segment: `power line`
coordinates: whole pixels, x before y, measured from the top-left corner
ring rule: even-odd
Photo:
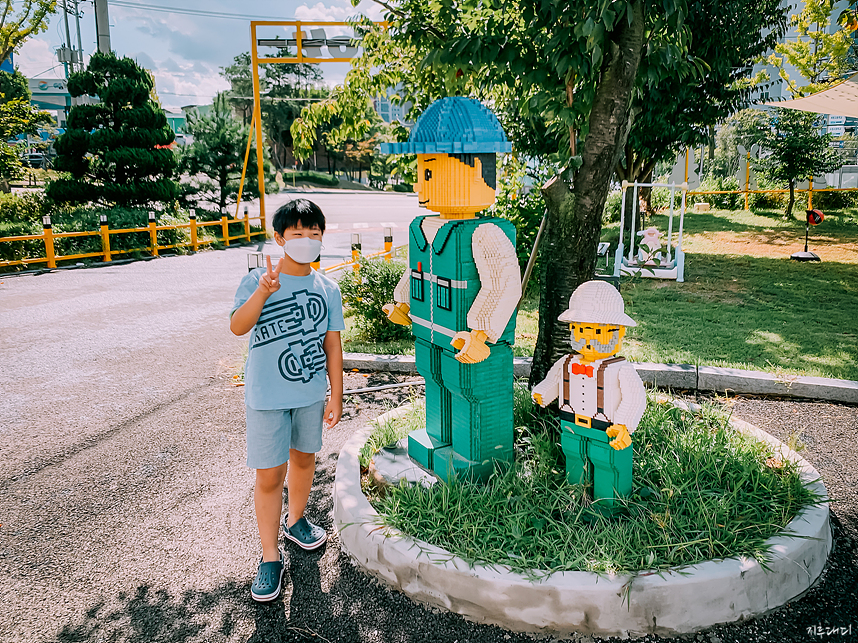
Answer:
[[[134,2],[127,0],[109,0],[109,4],[125,8],[144,9],[151,11],[187,15],[224,19],[247,21],[252,19],[267,20],[276,20],[281,19],[277,17],[246,14],[241,14],[184,8],[178,8],[161,5],[150,4],[146,3]]]

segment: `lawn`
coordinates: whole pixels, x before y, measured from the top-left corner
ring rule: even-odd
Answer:
[[[788,260],[790,255],[804,246],[804,221],[785,221],[777,212],[719,211],[686,214],[683,247],[687,253],[685,283],[635,278],[624,281],[621,288],[629,314],[638,322],[638,327],[629,330],[622,354],[633,361],[684,363],[858,380],[858,210],[826,213],[825,222],[811,230],[809,247],[822,258],[822,263],[801,263]],[[537,301],[527,300],[518,314],[516,355],[531,355],[537,332]],[[357,341],[346,332],[346,351],[413,353],[413,345],[408,341],[389,346]],[[654,216],[645,223],[667,231],[667,216]],[[604,226],[603,239],[617,238],[617,224]]]

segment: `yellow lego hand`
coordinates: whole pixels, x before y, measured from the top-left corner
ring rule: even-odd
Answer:
[[[607,428],[606,431],[607,436],[617,438],[609,442],[610,446],[617,450],[621,450],[630,446],[632,442],[631,437],[625,425],[619,424],[614,424]]]
[[[409,315],[410,307],[408,303],[395,303],[383,306],[383,310],[391,322],[401,325],[410,325],[412,322]]]
[[[489,357],[490,353],[490,349],[486,344],[487,334],[481,330],[473,330],[469,332],[462,331],[457,333],[451,341],[451,345],[460,351],[454,357],[462,363],[477,363],[483,361]]]
[[[544,405],[542,395],[539,393],[533,393],[532,396],[533,401],[540,406],[542,407],[546,406]]]

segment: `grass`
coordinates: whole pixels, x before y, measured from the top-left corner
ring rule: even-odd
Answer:
[[[602,573],[629,573],[680,567],[708,560],[744,555],[765,563],[770,554],[764,542],[781,531],[803,506],[821,501],[801,483],[796,464],[777,459],[768,446],[732,429],[727,417],[710,406],[695,414],[652,399],[634,437],[634,493],[610,520],[591,510],[586,487],[566,484],[556,421],[546,414],[534,415],[526,392],[517,396],[517,417],[528,422],[517,430],[515,463],[492,477],[485,486],[459,481],[427,488],[404,485],[390,489],[383,497],[370,498],[384,523],[418,539],[443,548],[471,563],[502,564],[531,575],[561,571],[586,571]],[[422,410],[417,409],[395,422],[422,427]]]
[[[359,461],[362,469],[367,469],[372,458],[380,449],[394,444],[413,431],[423,427],[425,423],[425,398],[411,400],[411,411],[399,418],[381,422],[376,421],[376,425],[366,442],[359,452]]]
[[[763,371],[785,375],[805,375],[858,380],[858,248],[858,209],[826,212],[825,222],[811,230],[809,247],[824,260],[820,263],[801,263],[788,260],[791,253],[803,249],[805,228],[802,220],[784,220],[780,212],[716,211],[686,214],[683,246],[687,253],[685,283],[637,278],[624,280],[622,290],[628,312],[639,324],[629,330],[621,353],[630,360],[717,366]],[[538,317],[536,297],[529,297],[518,312],[515,355],[531,355],[536,340]],[[373,353],[414,353],[410,340],[388,347],[365,341],[351,344],[347,333],[345,349]],[[645,223],[667,231],[667,216],[656,215]],[[616,223],[603,229],[603,239],[617,239]]]

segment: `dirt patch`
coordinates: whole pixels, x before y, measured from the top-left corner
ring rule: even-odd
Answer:
[[[686,235],[683,246],[685,251],[695,253],[743,255],[755,257],[776,258],[786,258],[796,252],[804,250],[804,235],[793,231],[767,229],[754,233],[737,233],[728,231],[708,232]],[[810,234],[808,249],[817,253],[825,261],[858,264],[858,242],[832,238],[828,236]]]

